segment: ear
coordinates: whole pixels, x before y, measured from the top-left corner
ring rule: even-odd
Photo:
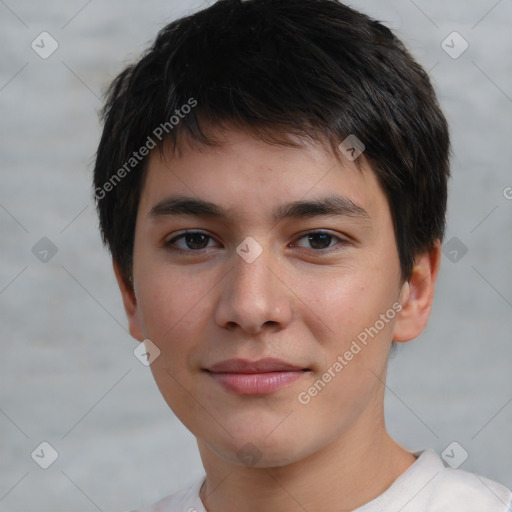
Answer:
[[[434,245],[433,249],[429,252],[419,255],[416,259],[412,274],[408,281],[404,285],[400,298],[402,309],[397,316],[393,336],[393,340],[397,342],[407,342],[419,336],[426,326],[430,313],[433,301],[435,284],[439,272],[441,257],[441,243],[438,239]]]
[[[143,341],[142,329],[138,311],[137,301],[133,287],[130,283],[127,282],[118,264],[114,260],[113,267],[117,282],[120,289],[124,306],[128,321],[130,334],[139,341]]]

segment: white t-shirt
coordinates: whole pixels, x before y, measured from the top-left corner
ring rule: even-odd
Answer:
[[[442,460],[434,450],[428,449],[415,454],[418,458],[403,474],[399,476],[387,490],[376,498],[352,512],[512,512],[512,492],[501,484],[467,471],[445,467]],[[206,476],[201,476],[190,487],[161,500],[148,508],[142,509],[137,512],[207,512],[198,494]]]

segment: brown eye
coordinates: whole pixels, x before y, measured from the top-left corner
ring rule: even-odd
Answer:
[[[208,241],[210,237],[201,233],[191,233],[183,236],[185,243],[189,249],[203,249],[208,245]],[[206,246],[205,244],[206,241]]]
[[[165,243],[165,246],[170,249],[179,252],[197,252],[207,248],[212,237],[203,232],[195,231],[188,231],[190,232],[183,233]]]
[[[298,240],[306,240],[307,245],[297,244],[301,247],[304,247],[317,250],[318,251],[324,250],[334,246],[341,242],[342,246],[345,242],[345,241],[337,236],[324,232],[319,231],[307,233]],[[334,245],[330,245],[333,241],[337,241]]]
[[[308,235],[308,240],[312,247],[316,249],[323,249],[329,247],[331,241],[333,237],[331,235],[323,233],[312,234]]]

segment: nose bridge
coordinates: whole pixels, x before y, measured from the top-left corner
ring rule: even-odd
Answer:
[[[232,326],[236,324],[243,329],[252,332],[259,331],[267,322],[284,324],[289,321],[291,310],[285,288],[276,275],[279,271],[275,263],[277,259],[270,248],[257,247],[254,242],[249,240],[246,245],[242,242],[233,256],[232,267],[223,289],[216,312],[217,322],[224,326]]]
[[[255,249],[249,246],[249,250],[247,254],[250,258],[247,258],[242,254],[244,250],[247,250],[247,244],[245,247],[241,244],[237,251],[237,255],[234,259],[233,268],[234,273],[233,278],[235,282],[234,285],[242,291],[253,292],[263,291],[271,285],[271,281],[276,277],[271,270],[273,262],[273,256],[270,249],[265,249],[261,248],[261,254],[254,254]]]

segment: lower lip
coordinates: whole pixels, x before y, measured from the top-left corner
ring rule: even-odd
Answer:
[[[225,389],[236,394],[255,395],[262,395],[272,393],[286,386],[295,381],[304,375],[305,371],[283,371],[281,372],[273,372],[246,374],[237,373],[215,373],[209,372],[209,375],[222,385]]]

